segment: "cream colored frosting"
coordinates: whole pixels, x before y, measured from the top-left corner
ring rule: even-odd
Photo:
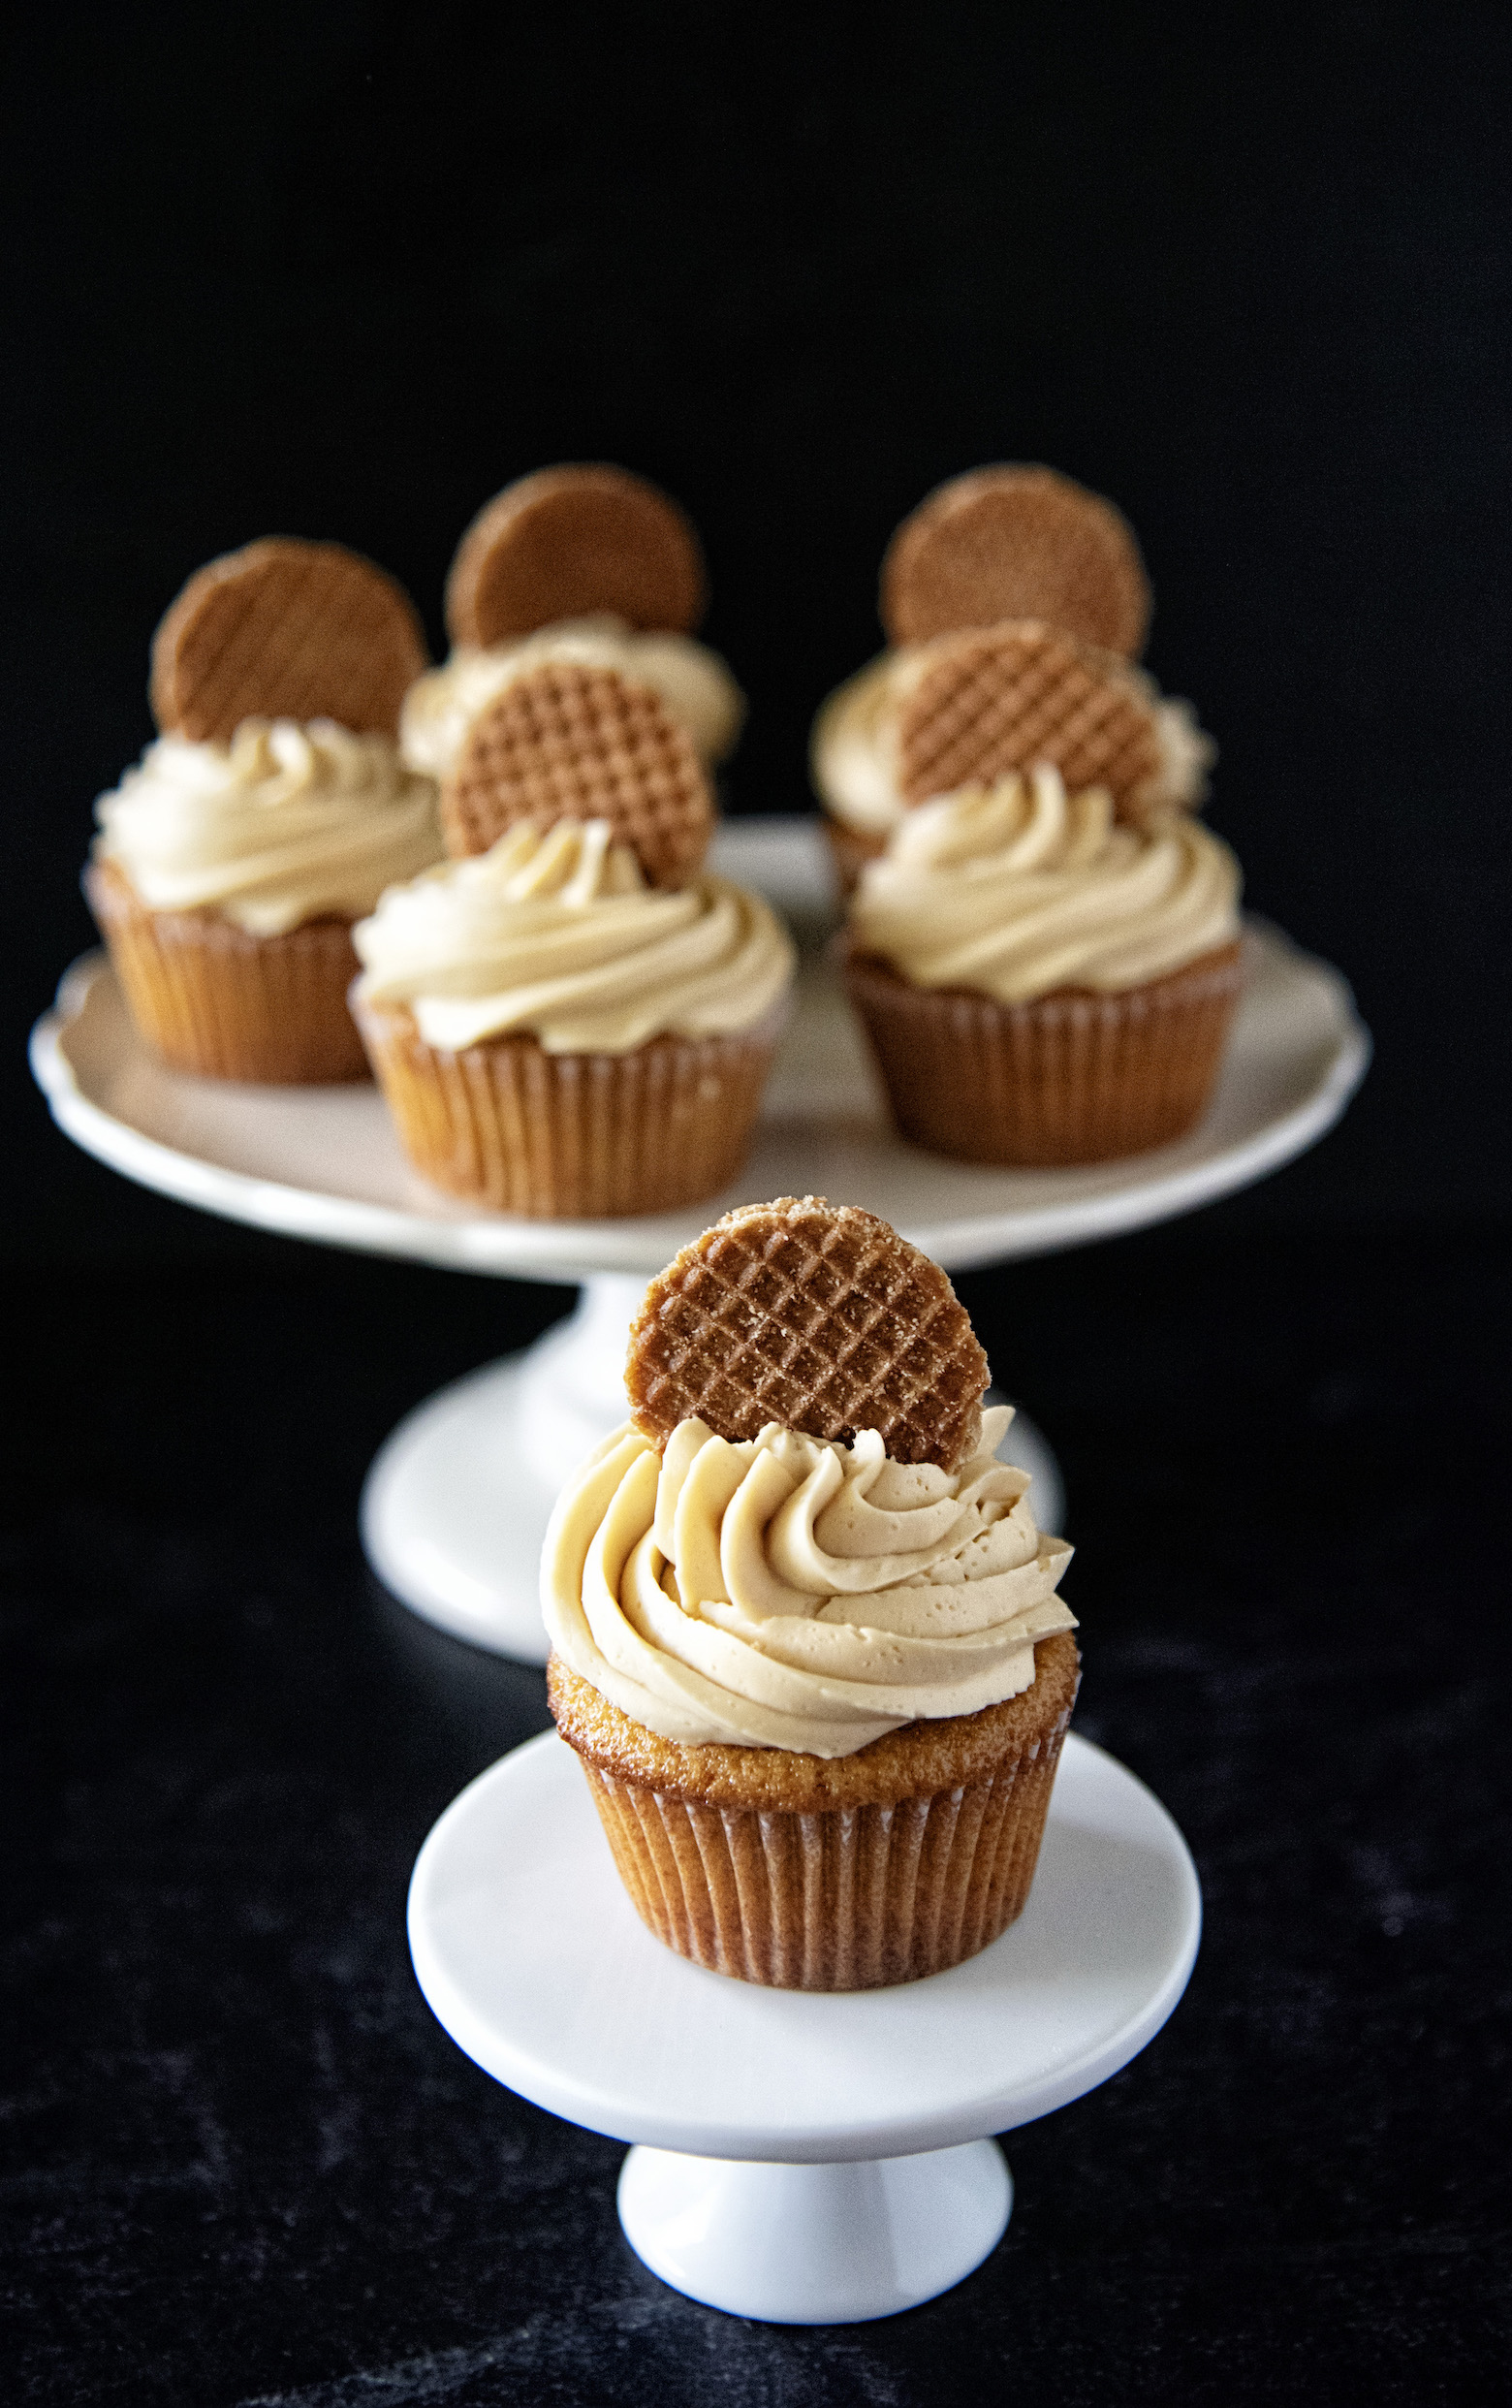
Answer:
[[[663,1032],[697,1037],[750,1028],[776,1007],[791,983],[796,955],[786,932],[760,897],[708,872],[677,892],[648,889],[632,850],[613,843],[609,823],[563,821],[545,836],[521,823],[482,856],[445,863],[383,896],[376,912],[354,931],[354,944],[365,969],[358,992],[373,1000],[407,1002],[426,1042],[453,1051],[509,1031],[529,1031],[551,1053],[623,1053]]]
[[[898,707],[927,663],[922,646],[884,652],[835,691],[820,709],[811,737],[810,763],[814,787],[833,816],[861,835],[887,835],[908,811],[897,782]],[[1190,704],[1177,697],[1162,697],[1143,672],[1129,665],[1125,672],[1152,703],[1161,767],[1134,800],[1141,816],[1197,808],[1206,797],[1208,773],[1216,757],[1216,745],[1200,727]]]
[[[1069,797],[1055,769],[1045,768],[934,801],[906,813],[880,860],[866,866],[851,906],[851,927],[859,949],[885,958],[916,986],[964,988],[1015,1004],[1066,986],[1117,993],[1175,970],[1237,937],[1241,871],[1232,851],[1198,820],[1173,810],[1144,829],[1116,823],[1110,795],[1098,787]]]
[[[325,913],[354,917],[370,910],[385,887],[425,869],[442,854],[435,782],[405,768],[393,743],[380,734],[355,735],[333,722],[246,719],[228,745],[167,735],[154,742],[115,790],[98,798],[96,855],[116,860],[142,903],[155,911],[212,907],[254,935],[276,935]]]
[[[1027,1503],[1028,1474],[996,1460],[1013,1409],[986,1410],[980,1451],[958,1473],[891,1462],[876,1432],[862,1432],[851,1446],[825,1443],[770,1423],[754,1442],[731,1445],[696,1417],[678,1424],[661,1454],[628,1422],[591,1454],[558,1501],[544,1542],[542,1606],[552,1645],[568,1666],[644,1727],[684,1744],[726,1742],[843,1758],[904,1723],[971,1713],[1018,1695],[1034,1682],[1033,1642],[1076,1624],[1055,1592],[1072,1549],[1039,1533]]]
[[[401,713],[400,747],[413,767],[443,778],[454,765],[468,726],[478,713],[519,675],[549,660],[611,668],[657,692],[687,732],[703,760],[717,763],[733,749],[745,715],[744,697],[726,664],[717,654],[685,635],[668,631],[638,631],[611,613],[552,623],[515,643],[491,648],[457,646],[443,664],[421,677],[406,694]]]

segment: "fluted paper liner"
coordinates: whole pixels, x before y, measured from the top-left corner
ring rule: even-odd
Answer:
[[[363,1079],[369,1074],[363,1049],[347,1004],[347,991],[359,966],[346,919],[321,917],[275,936],[255,936],[214,910],[156,911],[144,906],[118,865],[107,859],[90,864],[84,889],[139,1031],[172,1068],[201,1075],[269,1084],[314,1084]]]
[[[928,1150],[966,1160],[1017,1166],[1069,1166],[1137,1154],[1174,1141],[1194,1126],[1210,1100],[1244,979],[1238,941],[1162,977],[1115,995],[1068,990],[1009,1006],[983,994],[915,987],[887,964],[841,941],[847,993],[863,1021],[901,1135]]]
[[[534,1218],[604,1218],[667,1211],[712,1195],[733,1182],[744,1163],[783,1015],[772,1012],[750,1030],[701,1038],[659,1036],[626,1054],[551,1055],[532,1034],[513,1034],[454,1051],[427,1045],[407,1006],[376,1003],[356,995],[352,1005],[406,1153],[424,1177],[450,1192],[502,1211]]]
[[[795,1809],[699,1798],[628,1776],[586,1752],[580,1717],[563,1698],[562,1666],[552,1663],[552,1705],[565,1738],[577,1749],[621,1880],[644,1921],[663,1944],[706,1968],[770,1986],[824,1991],[857,1990],[898,1983],[945,1970],[992,1944],[1021,1913],[1029,1895],[1076,1684],[1074,1644],[1067,1635],[1048,1646],[1069,1651],[1069,1665],[1057,1656],[1009,1717],[990,1707],[1011,1735],[997,1761],[983,1763],[981,1745],[963,1752],[966,1779],[932,1793]],[[933,1755],[985,1719],[979,1715],[894,1733],[892,1760],[905,1763],[914,1732]],[[866,1751],[834,1766],[843,1795],[847,1766],[861,1778]],[[712,1748],[685,1754],[737,1758],[765,1752]]]

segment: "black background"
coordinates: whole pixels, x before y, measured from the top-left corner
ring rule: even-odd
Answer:
[[[542,2399],[920,2402],[1019,2385],[1055,2401],[1473,2397],[1506,2360],[1508,1792],[1505,1500],[1508,329],[1507,13],[1491,7],[1357,8],[30,8],[9,52],[3,135],[6,448],[6,1250],[14,1347],[0,1746],[8,1847],[0,2144],[2,2391],[20,2399],[332,2407]],[[402,1890],[415,1847],[459,1783],[543,1717],[540,1681],[430,1639],[371,1590],[354,1539],[360,1475],[386,1429],[426,1389],[542,1328],[565,1296],[280,1246],[139,1193],[63,1143],[20,1066],[22,1031],[91,931],[76,887],[95,797],[146,742],[146,641],[182,577],[212,553],[274,528],[347,539],[407,580],[439,641],[440,582],[461,524],[507,477],[559,457],[621,459],[677,492],[703,527],[715,588],[709,629],[753,697],[733,808],[801,809],[812,707],[876,646],[875,567],[891,525],[941,475],[1002,456],[1047,459],[1118,497],[1140,530],[1157,592],[1150,664],[1220,740],[1213,820],[1244,860],[1250,901],[1353,977],[1379,1054],[1345,1125],[1307,1162],[1192,1224],[963,1283],[998,1377],[1048,1424],[1067,1469],[1087,1673],[1080,1718],[1166,1795],[1195,1845],[1210,1917],[1197,1980],[1169,2032],[1118,2082],[1010,2143],[1022,2202],[1003,2250],[958,2296],[893,2325],[815,2335],[739,2325],[665,2293],[622,2248],[612,2209],[617,2149],[513,2101],[460,2059],[418,2001],[402,1948]]]
[[[520,470],[560,457],[616,458],[666,482],[705,530],[715,594],[709,629],[754,698],[731,796],[740,809],[803,808],[806,725],[822,693],[876,649],[875,567],[893,524],[938,477],[992,457],[1045,458],[1117,496],[1142,534],[1157,595],[1150,662],[1166,688],[1192,696],[1222,749],[1212,818],[1242,854],[1251,902],[1350,973],[1380,1046],[1370,1089],[1328,1152],[1265,1199],[1266,1213],[1486,1213],[1507,1203],[1508,544],[1512,252],[1505,131],[1512,21],[1499,9],[855,7],[499,8],[237,4],[114,13],[31,8],[13,53],[1,167],[14,182],[3,288],[11,425],[6,722],[16,1022],[38,1009],[89,929],[76,887],[94,799],[146,741],[145,645],[183,576],[213,553],[272,529],[344,538],[407,581],[440,643],[439,589],[457,534],[482,499]],[[93,1252],[103,1241],[97,1184],[52,1145],[27,1097],[10,1165],[26,1240]],[[176,1242],[118,1197],[119,1235]]]

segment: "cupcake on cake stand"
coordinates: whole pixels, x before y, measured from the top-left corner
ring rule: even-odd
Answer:
[[[561,1480],[622,1415],[624,1336],[648,1278],[724,1207],[746,1196],[815,1192],[866,1206],[954,1272],[1095,1241],[1169,1219],[1250,1185],[1307,1150],[1339,1118],[1366,1070],[1370,1044],[1341,975],[1259,922],[1247,926],[1247,981],[1217,1092],[1199,1128],[1160,1152],[1073,1171],[989,1170],[925,1154],[896,1138],[824,942],[833,924],[831,873],[816,821],[795,818],[727,822],[716,838],[710,865],[766,894],[798,931],[803,956],[795,1010],[769,1087],[753,1153],[738,1188],[680,1213],[628,1220],[533,1221],[471,1210],[427,1188],[408,1166],[374,1088],[256,1088],[171,1074],[142,1045],[102,955],[76,964],[32,1035],[31,1063],[57,1124],[85,1150],[144,1186],[223,1217],[321,1243],[499,1276],[580,1283],[577,1310],[528,1350],[469,1374],[412,1411],[378,1453],[363,1493],[362,1536],[374,1569],[401,1602],[456,1636],[526,1662],[546,1659],[536,1588],[541,1537]],[[1055,1528],[1062,1504],[1052,1453],[1021,1413],[1012,1451],[1036,1477],[1036,1518]]]
[[[632,2247],[671,2286],[733,2314],[797,2325],[870,2320],[916,2305],[961,2281],[993,2248],[1010,2220],[1012,2178],[992,2137],[1069,2104],[1124,2067],[1157,2033],[1181,1998],[1197,1953],[1202,1915],[1197,1876],[1179,1829],[1159,1802],[1118,1762],[1072,1733],[1064,1744],[1034,1885],[1023,1916],[983,1953],[930,1979],[886,1989],[828,1995],[760,1987],[685,1962],[646,1931],[619,1884],[583,1779],[568,1751],[549,1732],[515,1750],[463,1791],[436,1823],[414,1867],[408,1915],[412,1960],[428,2004],[455,2042],[494,2078],[564,2119],[632,2143],[618,2185],[619,2217]]]

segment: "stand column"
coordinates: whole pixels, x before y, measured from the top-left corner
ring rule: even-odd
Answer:
[[[632,2247],[653,2272],[685,2295],[731,2313],[774,2323],[810,2324],[866,2321],[910,2308],[953,2287],[982,2263],[1005,2231],[1012,2208],[1012,2177],[994,2141],[980,2140],[914,2156],[835,2164],[742,2163],[635,2146],[624,2164],[617,2192],[621,2223]]]

